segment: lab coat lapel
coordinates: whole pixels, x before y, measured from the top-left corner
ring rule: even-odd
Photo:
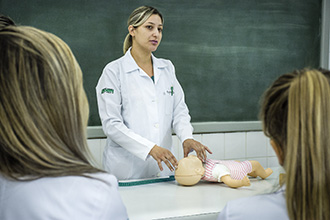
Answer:
[[[130,52],[131,50],[131,48],[129,48],[129,49],[125,54],[124,59],[124,63],[125,65],[123,67],[125,73],[129,73],[139,69],[138,65],[137,64],[133,58]]]
[[[153,65],[154,75],[154,81],[156,85],[158,81],[161,76],[161,74],[166,66],[168,65],[166,64],[159,59],[157,58],[152,54]]]

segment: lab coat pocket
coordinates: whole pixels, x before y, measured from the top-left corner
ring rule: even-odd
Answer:
[[[174,96],[170,94],[166,93],[165,94],[165,111],[166,115],[168,115],[172,114],[173,110],[173,108]]]

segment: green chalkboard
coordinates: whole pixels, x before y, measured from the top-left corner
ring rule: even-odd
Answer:
[[[298,68],[319,66],[320,54],[321,0],[172,0],[149,0],[143,1],[119,0],[0,0],[0,12],[13,18],[18,24],[34,26],[56,34],[69,44],[82,68],[84,75],[84,84],[90,104],[90,126],[100,125],[95,92],[95,86],[104,66],[109,62],[122,56],[122,44],[127,32],[126,20],[133,9],[141,5],[152,5],[161,11],[165,19],[162,43],[154,54],[158,57],[170,59],[175,64],[177,76],[186,94],[186,100],[193,122],[212,121],[249,121],[258,119],[259,99],[263,92],[272,81],[281,74]]]

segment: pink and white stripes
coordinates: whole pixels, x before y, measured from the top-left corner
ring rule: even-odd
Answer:
[[[252,165],[249,161],[237,162],[239,161],[229,160],[219,160],[207,159],[204,163],[205,173],[202,179],[209,181],[219,182],[218,181],[218,180],[212,176],[212,172],[216,164],[222,164],[228,168],[230,172],[230,175],[232,179],[240,180],[244,178],[247,174],[252,172]]]

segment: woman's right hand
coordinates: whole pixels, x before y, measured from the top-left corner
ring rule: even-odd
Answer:
[[[174,171],[178,164],[176,159],[175,157],[169,150],[159,146],[155,145],[151,150],[149,153],[149,155],[150,155],[156,160],[161,171],[163,171],[163,168],[161,163],[164,162],[171,171]]]

